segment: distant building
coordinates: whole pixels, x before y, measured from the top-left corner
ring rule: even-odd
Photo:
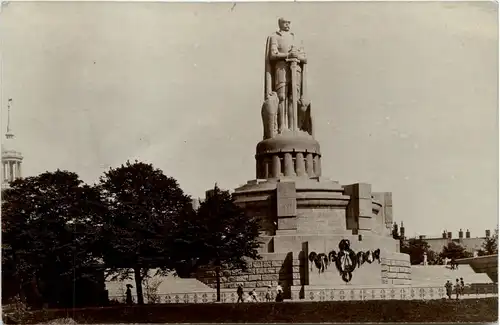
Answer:
[[[23,158],[22,154],[17,149],[14,133],[12,132],[11,125],[10,110],[12,103],[12,99],[8,99],[8,108],[7,129],[4,140],[1,145],[1,153],[2,165],[1,174],[2,182],[1,186],[2,190],[9,187],[9,183],[17,179],[22,177],[21,169]]]
[[[431,250],[440,253],[443,249],[443,247],[448,245],[449,242],[454,242],[457,244],[459,244],[465,248],[467,252],[473,254],[481,249],[483,244],[486,239],[492,235],[490,230],[485,230],[484,236],[478,237],[471,237],[471,233],[468,229],[465,233],[465,237],[462,229],[460,229],[458,233],[458,237],[453,237],[452,232],[444,231],[443,232],[440,237],[429,237],[422,235],[413,238],[421,239],[425,241],[429,244]]]

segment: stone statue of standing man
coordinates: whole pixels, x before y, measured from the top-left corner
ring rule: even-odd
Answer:
[[[290,20],[281,17],[278,22],[279,30],[267,38],[265,64],[265,75],[264,102],[262,110],[262,115],[264,126],[264,139],[271,138],[286,131],[302,131],[312,135],[312,124],[310,110],[310,104],[307,98],[306,77],[306,70],[307,58],[301,43],[297,40],[295,34],[290,31]]]

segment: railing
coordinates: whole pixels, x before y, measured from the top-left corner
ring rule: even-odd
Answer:
[[[374,300],[424,300],[447,299],[446,291],[444,287],[410,287],[396,288],[345,289],[319,289],[307,290],[304,299],[293,299],[292,302],[309,301],[351,301]],[[212,292],[198,292],[194,293],[177,293],[159,294],[155,295],[149,299],[145,295],[144,299],[145,303],[212,303],[216,302],[216,293]],[[498,297],[498,287],[494,285],[474,288],[466,288],[463,295],[459,295],[459,299],[474,299],[490,297]],[[221,292],[221,303],[236,303],[238,298],[236,292]],[[108,299],[118,301],[120,304],[125,302],[125,296],[110,296]],[[265,292],[256,292],[259,302],[265,302]],[[275,291],[272,292],[271,302],[275,300]],[[452,299],[457,299],[453,290]],[[133,301],[137,302],[136,296],[133,296]],[[248,297],[245,293],[244,300]]]

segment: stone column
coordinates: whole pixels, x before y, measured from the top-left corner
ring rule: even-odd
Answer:
[[[306,156],[306,168],[307,174],[309,177],[313,177],[314,175],[314,170],[313,157],[312,153],[308,153]]]
[[[266,157],[263,161],[263,168],[262,173],[263,178],[265,179],[269,178],[269,161]]]
[[[21,166],[21,162],[19,162],[17,163],[18,169],[17,167],[18,173],[18,178],[21,178],[22,177]]]
[[[4,182],[7,178],[7,167],[5,162],[2,162],[2,182]]]
[[[318,176],[318,177],[322,175],[321,161],[321,157],[319,155],[315,156],[317,157],[317,167],[316,176]]]
[[[315,155],[313,160],[313,164],[314,176],[319,176],[319,156],[317,155]]]
[[[11,182],[14,180],[14,164],[13,162],[9,162],[9,178]]]
[[[294,167],[293,158],[291,153],[285,153],[284,158],[284,172],[285,176],[294,176],[295,174]]]
[[[305,174],[305,165],[303,153],[299,152],[296,154],[296,172],[298,176],[304,176]]]
[[[281,164],[279,156],[276,153],[272,158],[272,172],[274,178],[279,178],[281,171]]]

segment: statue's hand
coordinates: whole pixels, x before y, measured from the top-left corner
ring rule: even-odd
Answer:
[[[278,95],[277,94],[277,93],[273,91],[271,91],[266,94],[266,99],[271,98]]]
[[[299,53],[295,50],[291,50],[288,55],[288,59],[297,59],[299,57]]]

